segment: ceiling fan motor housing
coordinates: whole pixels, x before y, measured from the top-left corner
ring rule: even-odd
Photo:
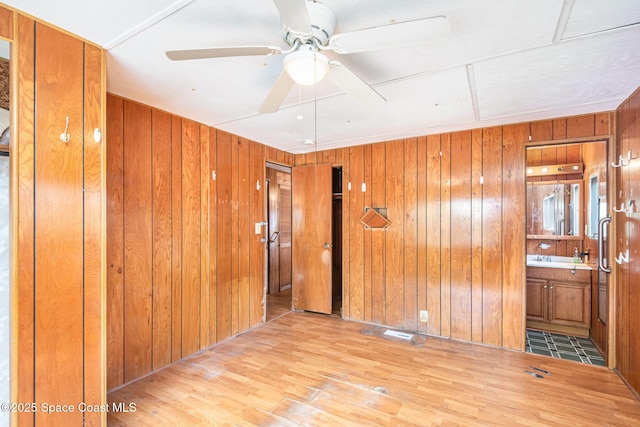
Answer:
[[[298,33],[283,25],[283,38],[290,46],[294,46],[297,39],[302,44],[307,44],[314,41],[319,45],[326,46],[331,36],[333,35],[336,23],[336,15],[329,7],[319,2],[310,0],[306,2],[311,25],[311,33],[304,34]]]

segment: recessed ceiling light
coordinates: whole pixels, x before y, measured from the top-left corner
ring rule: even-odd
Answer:
[[[301,120],[305,117],[302,115],[298,115],[295,117],[299,120]]]
[[[308,140],[304,140],[304,144],[309,145],[313,145],[314,143],[314,141],[312,140],[306,139]]]

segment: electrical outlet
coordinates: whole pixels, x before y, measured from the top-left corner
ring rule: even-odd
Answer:
[[[428,311],[426,310],[420,310],[420,321],[423,322],[428,322]]]

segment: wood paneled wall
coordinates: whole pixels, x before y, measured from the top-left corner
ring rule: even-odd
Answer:
[[[254,224],[266,220],[264,192],[266,160],[291,164],[293,156],[283,152],[117,96],[109,95],[107,99],[107,117],[108,121],[107,178],[108,205],[107,220],[108,243],[107,250],[108,388],[112,389],[215,343],[238,334],[262,322],[263,316],[265,245],[259,240],[266,235],[266,229],[261,236],[254,233]]]
[[[631,160],[624,166],[616,169],[616,186],[614,206],[620,208],[621,204],[628,208],[631,200],[635,203],[630,212],[611,213],[616,223],[615,253],[611,255],[611,263],[616,269],[615,297],[616,317],[615,339],[616,345],[616,365],[619,372],[636,392],[640,394],[640,329],[640,235],[640,210],[638,206],[640,190],[640,88],[626,100],[616,111],[616,163],[619,155],[627,158],[631,154]],[[624,254],[628,250],[629,257],[628,262],[617,263],[612,260],[614,256],[619,257],[620,252]]]
[[[515,349],[524,348],[525,214],[525,146],[526,142],[609,134],[610,114],[604,113],[400,140],[297,155],[296,164],[330,163],[343,165],[343,313],[345,317],[446,337]],[[391,225],[385,230],[365,230],[360,221],[366,207],[386,208]],[[419,322],[419,310],[428,310],[428,323]],[[363,181],[367,191],[360,191]]]
[[[12,205],[14,257],[13,292],[17,297],[12,309],[16,329],[14,345],[14,402],[35,402],[37,410],[12,414],[19,425],[99,425],[106,420],[105,414],[80,412],[76,405],[82,402],[92,405],[106,404],[104,329],[103,245],[104,145],[94,139],[94,128],[102,129],[104,116],[104,53],[101,49],[15,12],[12,26],[16,31],[13,60],[17,60],[12,72],[18,72],[15,111],[17,129],[13,132]],[[46,413],[42,405],[74,405],[73,412]],[[69,142],[61,142],[60,135],[68,121]],[[0,8],[4,28],[7,11]]]

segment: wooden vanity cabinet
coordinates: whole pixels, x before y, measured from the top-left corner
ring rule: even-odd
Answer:
[[[527,326],[532,328],[577,335],[588,335],[591,324],[591,270],[575,270],[538,267],[527,267]]]

